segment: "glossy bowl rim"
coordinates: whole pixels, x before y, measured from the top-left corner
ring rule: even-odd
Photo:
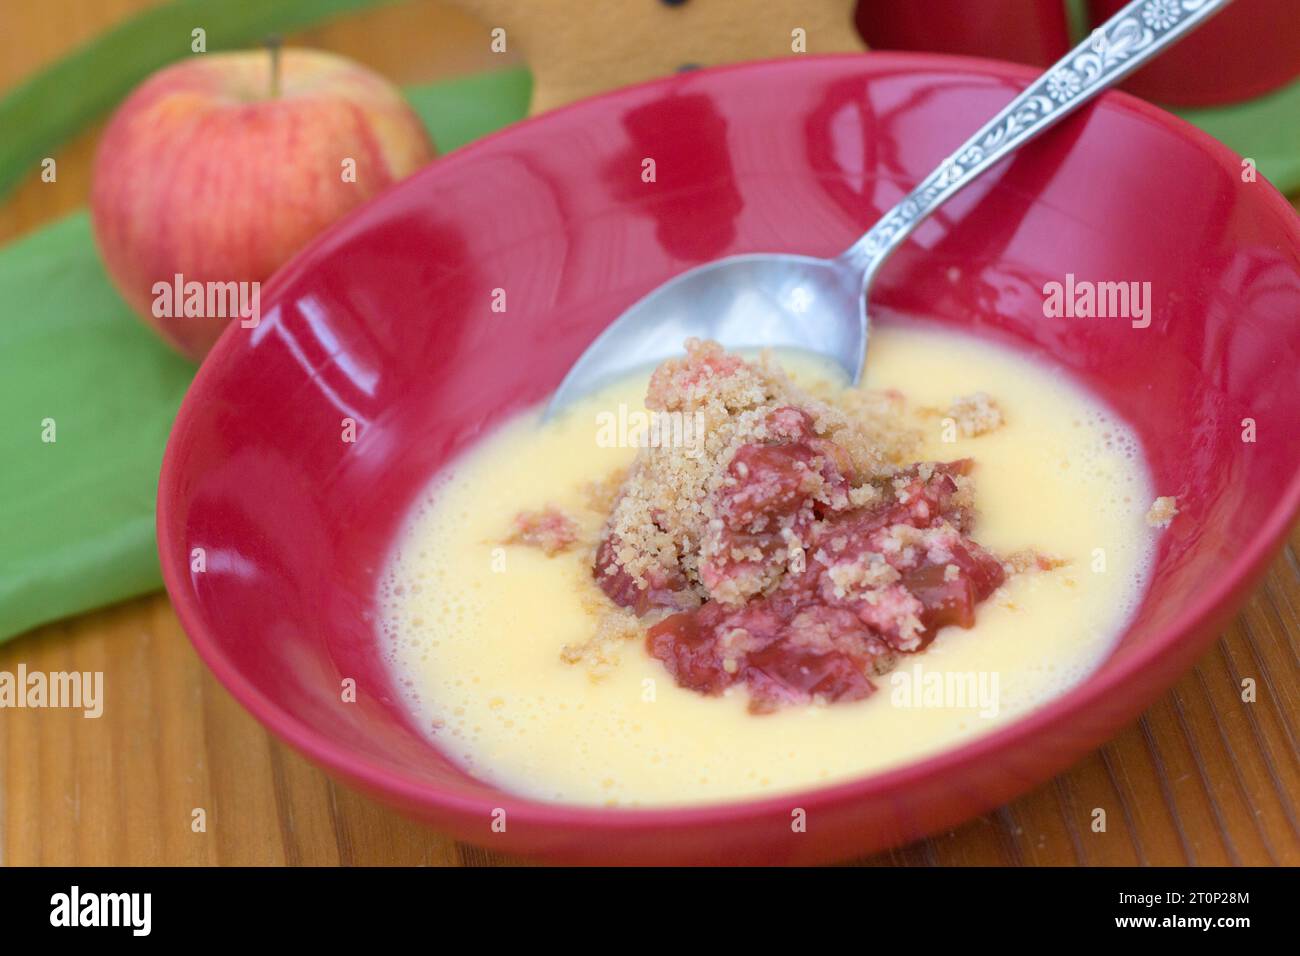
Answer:
[[[666,828],[702,827],[787,814],[791,805],[819,811],[847,806],[896,791],[937,775],[960,771],[972,763],[1037,736],[1137,681],[1152,662],[1234,609],[1280,547],[1300,510],[1300,462],[1259,530],[1210,587],[1198,592],[1168,625],[1103,675],[1095,671],[1074,688],[1000,727],[957,745],[894,767],[820,786],[717,802],[632,808],[545,801],[513,792],[482,778],[474,778],[495,791],[490,798],[455,793],[376,763],[368,755],[336,741],[286,711],[244,677],[209,634],[181,564],[165,557],[178,547],[168,529],[180,492],[179,438],[203,401],[207,385],[229,362],[238,360],[239,339],[232,323],[210,351],[185,394],[167,442],[159,480],[156,521],[162,579],[181,624],[196,652],[231,695],[268,730],[332,773],[408,807],[420,807],[442,816],[481,819],[504,806],[514,821],[529,826],[579,827],[593,831],[633,833]],[[697,75],[802,68],[803,63],[858,60],[867,68],[937,70],[1028,84],[1042,72],[1019,64],[951,54],[873,51],[869,53],[812,54],[731,64],[665,77],[609,91],[512,124],[440,157],[390,189],[405,189],[451,165],[472,162],[485,146],[558,115],[639,92],[667,89]],[[1242,159],[1224,144],[1184,120],[1119,89],[1104,93],[1093,108],[1119,110],[1150,120],[1235,171]],[[326,244],[390,192],[386,190],[339,219],[292,257],[268,282],[267,300]],[[1261,209],[1273,207],[1286,223],[1293,246],[1300,247],[1300,218],[1288,200],[1265,179]]]

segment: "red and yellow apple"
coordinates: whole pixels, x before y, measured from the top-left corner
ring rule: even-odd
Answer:
[[[127,302],[181,352],[198,361],[233,319],[215,314],[185,315],[183,308],[158,308],[158,297],[166,287],[262,282],[331,221],[432,159],[434,150],[421,122],[395,87],[373,72],[349,60],[323,52],[289,48],[279,53],[256,51],[198,55],[160,71],[135,90],[113,116],[101,140],[94,163],[91,205],[95,237],[110,277]]]

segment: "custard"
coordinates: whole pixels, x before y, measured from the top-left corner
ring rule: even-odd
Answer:
[[[872,689],[832,699],[814,692],[755,709],[752,688],[739,683],[705,692],[676,680],[645,635],[675,607],[619,609],[592,564],[644,432],[647,375],[619,382],[547,425],[535,410],[508,422],[440,474],[415,504],[385,570],[378,600],[390,667],[414,718],[436,746],[473,774],[510,790],[543,799],[598,805],[689,804],[768,794],[837,781],[905,763],[987,732],[1075,686],[1109,654],[1143,594],[1156,534],[1143,520],[1153,496],[1137,442],[1125,424],[1060,372],[1005,348],[952,333],[913,325],[875,329],[862,398],[895,395],[906,403],[916,427],[915,461],[969,462],[973,491],[968,534],[1006,569],[963,626],[943,626],[867,677]],[[834,371],[803,355],[781,353],[776,360],[799,388],[833,402],[846,394]],[[669,441],[690,441],[690,422],[684,420]],[[761,577],[746,587],[771,589],[773,581]]]

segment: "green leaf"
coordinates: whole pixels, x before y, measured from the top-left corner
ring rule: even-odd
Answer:
[[[154,544],[153,500],[165,439],[194,367],[167,349],[127,308],[109,285],[93,242],[88,215],[82,210],[15,243],[0,253],[0,298],[6,314],[0,324],[0,399],[6,423],[0,433],[0,538],[0,635],[12,635],[50,618],[67,615],[158,587],[159,576]]]
[[[1300,188],[1300,79],[1284,87],[1249,101],[1226,106],[1196,109],[1186,108],[1174,110],[1178,115],[1227,145],[1243,157],[1253,159],[1260,174],[1271,182],[1279,191],[1289,194]]]
[[[153,505],[166,435],[195,368],[165,347],[129,310],[108,282],[93,241],[87,212],[81,211],[0,250],[0,404],[4,414],[0,440],[0,642],[39,624],[159,588]],[[443,153],[525,116],[531,83],[527,70],[515,69],[410,89],[407,93]],[[47,419],[53,421],[55,442],[45,442]]]
[[[407,88],[405,94],[428,128],[441,155],[526,117],[531,91],[531,75],[525,67],[462,77],[425,86]]]
[[[207,52],[244,47],[275,33],[298,29],[349,11],[395,2],[388,0],[178,0],[137,15],[116,28],[101,35],[0,98],[0,198],[60,144],[118,104],[139,82],[165,65],[191,54],[192,31],[197,28],[205,30]]]

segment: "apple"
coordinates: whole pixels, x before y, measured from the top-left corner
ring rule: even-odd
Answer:
[[[422,123],[393,85],[359,64],[325,52],[291,48],[198,55],[159,71],[134,90],[113,116],[99,144],[93,167],[91,205],[94,233],[109,276],[125,300],[174,347],[197,362],[233,320],[249,328],[259,319],[246,308],[273,272],[332,221],[432,159],[436,153]],[[242,291],[245,308],[231,318],[236,289]]]

